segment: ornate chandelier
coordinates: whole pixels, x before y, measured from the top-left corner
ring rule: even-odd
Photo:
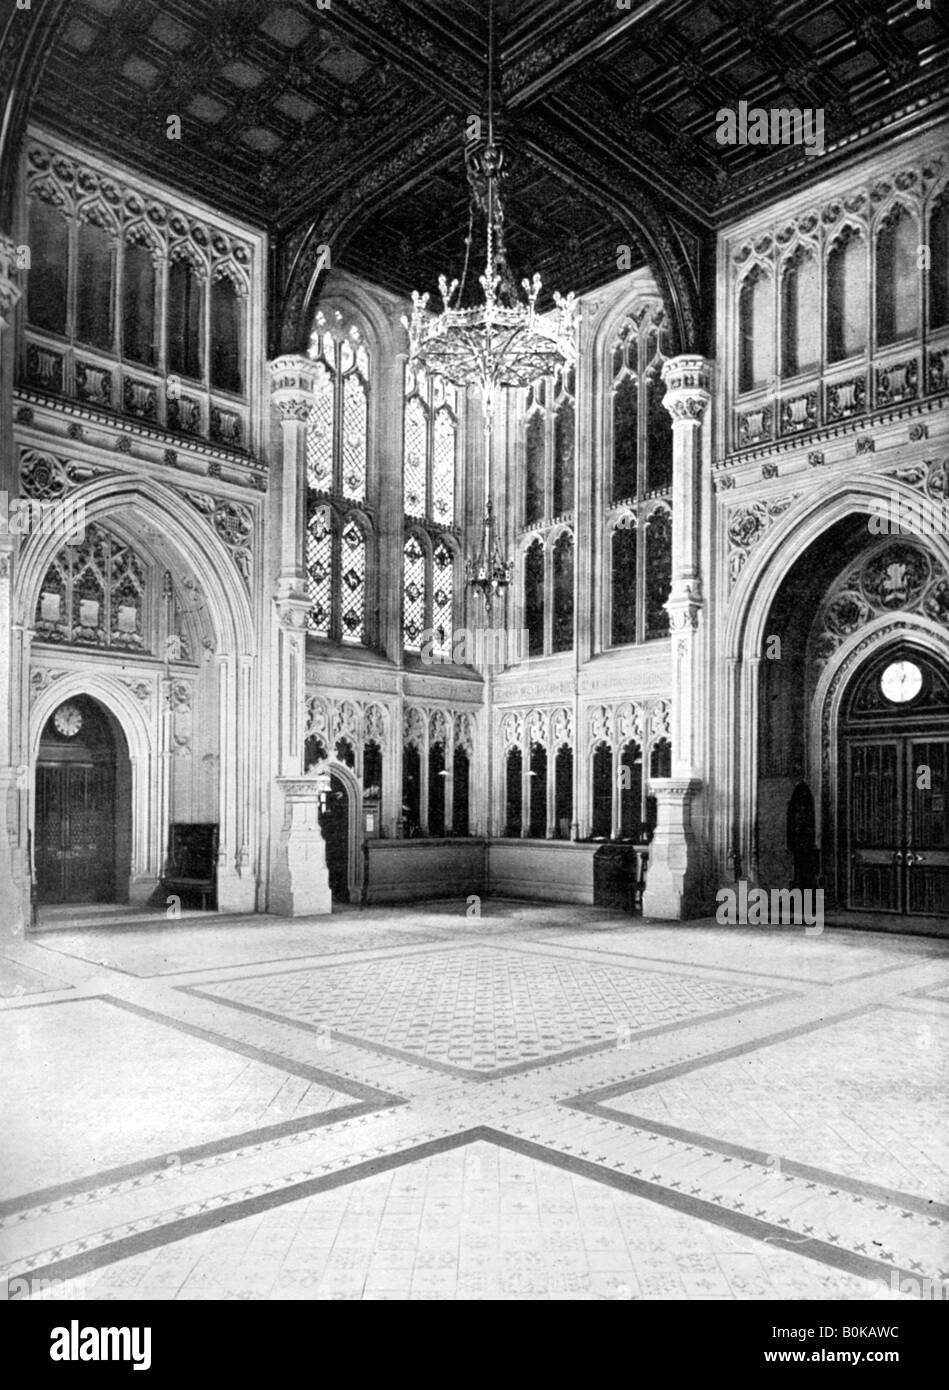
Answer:
[[[520,283],[526,297],[521,299],[508,267],[504,239],[504,212],[498,185],[506,175],[504,145],[496,138],[494,114],[494,16],[492,0],[489,8],[487,140],[471,139],[466,150],[466,167],[471,196],[466,256],[461,281],[438,277],[442,309],[438,314],[428,311],[429,294],[412,293],[412,316],[401,320],[409,335],[410,361],[462,387],[477,386],[483,406],[487,493],[480,551],[467,565],[467,582],[481,591],[489,614],[493,601],[511,582],[514,566],[504,559],[495,536],[490,492],[493,475],[494,414],[499,390],[525,387],[576,357],[576,296],[553,293],[554,309],[543,315],[536,310],[542,282],[538,273]],[[475,219],[479,213],[484,215],[486,230],[485,269],[478,279],[483,298],[467,306],[464,297]]]

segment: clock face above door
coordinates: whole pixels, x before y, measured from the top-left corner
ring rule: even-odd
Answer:
[[[79,708],[74,703],[65,703],[56,710],[53,718],[54,726],[58,733],[67,738],[72,738],[78,735],[83,725],[83,717]]]
[[[923,680],[922,673],[919,667],[910,661],[900,660],[889,664],[882,673],[880,687],[885,698],[894,703],[903,704],[913,700],[921,689]]]

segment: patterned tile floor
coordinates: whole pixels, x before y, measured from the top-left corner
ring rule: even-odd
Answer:
[[[949,1281],[949,1161],[946,1120],[949,942],[826,930],[823,935],[639,923],[596,910],[491,902],[479,921],[454,904],[341,914],[328,922],[209,918],[108,928],[87,918],[80,927],[9,945],[0,959],[0,1043],[6,1059],[0,1182],[0,1279],[23,1275],[45,1291],[93,1298],[546,1299],[855,1299],[892,1296],[901,1279]]]

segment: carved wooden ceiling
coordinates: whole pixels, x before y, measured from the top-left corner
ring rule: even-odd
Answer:
[[[926,120],[947,104],[946,78],[949,25],[942,0],[925,9],[908,0],[629,0],[541,0],[495,0],[503,99],[519,154],[508,190],[509,257],[515,272],[538,268],[549,287],[586,289],[617,276],[617,245],[630,244],[633,266],[653,259],[652,232],[688,271],[700,301],[708,291],[708,236],[721,221],[833,168],[839,161]],[[45,123],[220,207],[267,226],[282,247],[275,273],[285,288],[308,238],[330,237],[334,262],[400,292],[431,286],[440,271],[457,272],[468,218],[461,142],[466,118],[484,110],[487,0],[71,0],[34,94],[32,113]],[[718,145],[715,112],[741,101],[753,106],[823,108],[829,151],[818,160],[797,147]],[[182,141],[165,138],[171,113],[182,117]]]

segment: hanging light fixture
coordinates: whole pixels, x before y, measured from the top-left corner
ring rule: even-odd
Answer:
[[[506,176],[504,146],[496,137],[494,107],[495,56],[494,39],[494,0],[489,4],[487,140],[470,140],[465,157],[471,196],[466,256],[461,281],[438,277],[443,310],[438,314],[428,311],[429,295],[412,292],[412,316],[401,320],[409,335],[411,362],[464,388],[475,385],[480,391],[483,409],[486,474],[486,499],[479,552],[467,564],[467,582],[481,591],[489,614],[494,599],[507,588],[513,578],[513,564],[504,558],[496,537],[491,496],[494,460],[494,418],[499,390],[521,388],[575,360],[576,296],[553,293],[554,309],[544,316],[537,313],[537,302],[543,284],[538,273],[521,282],[524,298],[519,295],[508,267],[504,239],[504,214],[498,183]],[[483,298],[467,306],[464,297],[476,213],[483,213],[486,225],[485,269],[478,281]]]

